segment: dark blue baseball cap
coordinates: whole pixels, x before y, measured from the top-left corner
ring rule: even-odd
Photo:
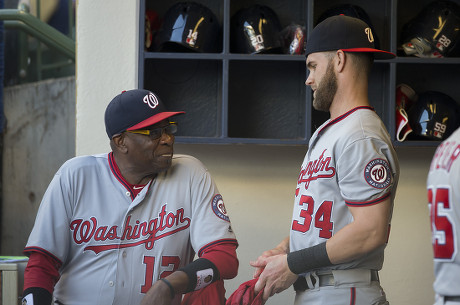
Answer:
[[[360,19],[353,17],[342,15],[337,15],[328,18],[319,23],[313,30],[309,36],[306,45],[305,57],[312,53],[340,50],[347,52],[359,52],[372,53],[375,59],[390,59],[395,57],[396,55],[390,52],[375,48],[374,41],[374,37],[370,26]]]
[[[166,110],[164,105],[156,94],[148,90],[142,89],[135,89],[131,90],[125,91],[113,98],[107,107],[105,113],[105,123],[107,135],[111,140],[114,135],[119,134],[127,130],[132,130],[141,129],[157,123],[163,120],[176,115],[186,113],[182,111],[171,112]]]

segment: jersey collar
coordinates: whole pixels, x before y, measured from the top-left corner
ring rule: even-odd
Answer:
[[[361,106],[354,108],[345,113],[338,117],[333,120],[332,120],[322,127],[318,132],[318,137],[326,129],[330,126],[335,124],[343,120],[350,115],[355,112],[362,109],[366,109],[374,111],[374,108],[370,106]]]
[[[113,155],[113,151],[108,154],[108,160],[109,166],[112,172],[112,173],[119,182],[129,191],[131,199],[134,200],[137,195],[141,190],[135,190],[131,184],[127,182],[121,174],[121,173]],[[151,183],[150,183],[145,187],[150,187]]]

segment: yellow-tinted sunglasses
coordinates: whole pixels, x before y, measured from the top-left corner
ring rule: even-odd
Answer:
[[[168,126],[167,124],[166,126],[153,129],[147,129],[131,130],[127,130],[128,133],[140,134],[148,136],[153,140],[160,138],[164,133],[171,135],[175,134],[177,131],[178,127],[176,122],[170,122]]]

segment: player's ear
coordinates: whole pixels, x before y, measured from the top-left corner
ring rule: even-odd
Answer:
[[[117,150],[118,151],[122,153],[127,153],[128,149],[126,143],[126,139],[123,133],[121,134],[120,134],[113,136],[111,141],[110,144],[113,151]]]
[[[342,72],[344,68],[345,64],[347,58],[344,51],[342,50],[338,50],[335,55],[335,65],[337,72]]]

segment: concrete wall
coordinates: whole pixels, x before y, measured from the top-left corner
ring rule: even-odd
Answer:
[[[36,83],[4,88],[4,107],[7,120],[7,127],[4,134],[3,153],[3,197],[1,225],[1,255],[21,255],[29,234],[32,228],[41,199],[49,183],[57,170],[64,161],[75,155],[75,77],[43,81]]]
[[[92,151],[105,152],[109,147],[105,131],[103,115],[106,106],[113,97],[125,90],[137,88],[138,42],[138,34],[137,30],[138,24],[137,17],[139,13],[139,1],[113,0],[115,1],[77,1],[76,35],[77,41],[77,61],[76,66],[77,80],[77,87],[86,89],[77,91],[77,125],[76,134],[78,139],[77,156]]]

